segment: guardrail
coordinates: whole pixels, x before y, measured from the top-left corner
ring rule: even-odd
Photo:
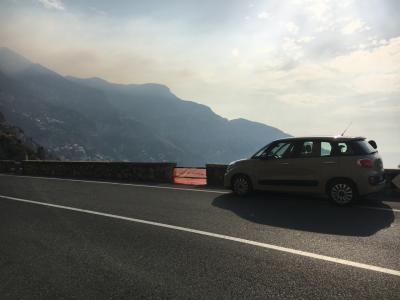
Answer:
[[[173,183],[173,171],[177,163],[144,163],[122,162],[84,162],[79,161],[75,162],[69,161],[28,161],[19,162],[11,161],[0,161],[0,172],[5,173],[13,173],[32,176],[45,176],[65,178],[94,179],[125,181],[140,181],[166,183]]]
[[[19,162],[6,160],[0,161],[0,173],[9,173],[34,176],[45,176],[67,178],[96,179],[106,180],[129,181],[140,181],[166,183],[174,183],[176,179],[176,163],[146,163],[124,162],[83,162],[79,161],[75,162],[67,161],[23,161]],[[207,185],[215,187],[222,187],[224,182],[224,176],[227,166],[223,164],[206,164],[206,175]],[[385,175],[387,183],[387,188],[392,189],[400,188],[400,186],[396,186],[394,182],[400,181],[400,169],[385,169]],[[201,176],[197,179],[204,180]]]
[[[0,173],[21,173],[21,164],[22,163],[11,160],[1,160],[0,163]]]
[[[400,189],[400,169],[385,169],[385,175],[387,183],[388,188],[396,188]],[[395,183],[395,181],[397,183],[397,187]],[[398,177],[397,178],[397,179],[394,178]]]
[[[206,185],[207,183],[206,170],[205,168],[195,167],[178,167],[174,169],[174,183],[178,184],[195,185]]]
[[[226,171],[227,165],[221,164],[208,164],[207,163],[206,168],[207,185],[212,186],[218,187],[222,187],[224,184],[224,175]]]

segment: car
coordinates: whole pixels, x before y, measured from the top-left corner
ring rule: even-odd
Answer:
[[[246,196],[254,190],[261,190],[291,192],[301,192],[325,194],[336,204],[342,206],[352,203],[359,197],[376,192],[384,188],[385,182],[383,165],[381,157],[378,152],[376,143],[372,141],[367,142],[364,137],[324,136],[314,137],[295,137],[276,140],[257,151],[251,158],[235,161],[228,165],[224,177],[224,185],[240,196]]]

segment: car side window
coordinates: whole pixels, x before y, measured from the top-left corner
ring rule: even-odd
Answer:
[[[339,155],[354,155],[355,153],[354,149],[353,149],[349,143],[345,142],[339,142],[338,145],[338,151]]]
[[[315,142],[313,141],[303,141],[299,143],[296,157],[299,158],[304,158],[316,156],[314,155],[315,149]]]
[[[279,159],[288,158],[292,155],[294,147],[293,143],[287,142],[281,142],[272,146],[272,148],[268,149],[264,156],[268,159]]]
[[[325,141],[321,141],[320,154],[321,157],[330,156],[333,154],[332,147],[331,143]]]

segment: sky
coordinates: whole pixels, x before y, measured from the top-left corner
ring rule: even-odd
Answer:
[[[253,1],[237,0],[168,0],[127,1],[113,0],[0,0],[0,46],[9,47],[30,59],[62,74],[83,77],[100,77],[116,83],[159,83],[167,85],[178,97],[207,105],[220,115],[229,119],[245,118],[277,127],[293,135],[339,134],[352,122],[347,134],[375,139],[383,156],[385,167],[397,167],[400,163],[400,0],[262,0]]]

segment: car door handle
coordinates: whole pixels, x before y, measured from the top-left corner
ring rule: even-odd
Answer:
[[[336,162],[334,161],[324,161],[323,164],[328,164],[326,165],[331,164],[336,164]]]
[[[289,165],[289,163],[287,162],[283,162],[279,164],[283,165]]]

